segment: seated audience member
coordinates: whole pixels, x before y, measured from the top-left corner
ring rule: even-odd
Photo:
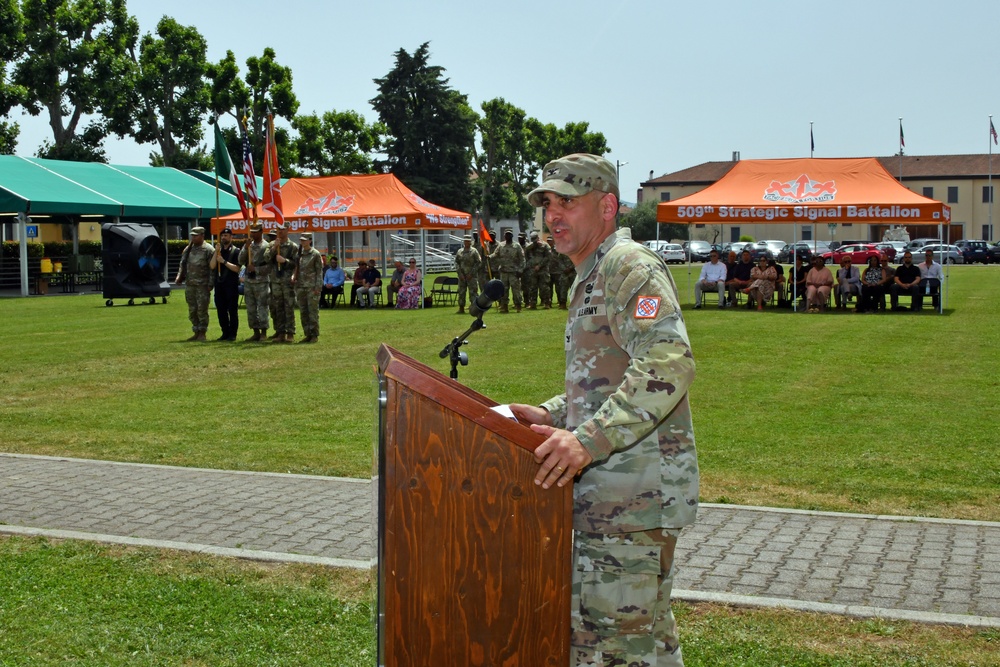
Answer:
[[[362,286],[358,290],[358,306],[364,308],[374,306],[374,295],[381,293],[382,286],[381,272],[378,270],[376,261],[373,259],[368,264],[368,268],[363,277],[364,281]]]
[[[749,295],[751,301],[755,301],[757,311],[763,311],[765,303],[771,299],[774,293],[777,277],[777,273],[775,268],[769,265],[767,257],[762,254],[758,259],[758,264],[751,271],[751,285],[742,291]]]
[[[916,310],[921,310],[923,303],[923,299],[925,295],[931,297],[933,308],[940,311],[940,288],[943,275],[942,270],[942,265],[934,261],[933,256],[933,251],[925,251],[925,261],[919,264],[918,268],[920,272],[920,279]]]
[[[726,265],[720,262],[718,250],[711,250],[710,255],[710,262],[703,265],[698,280],[695,284],[695,309],[701,308],[702,300],[702,291],[707,290],[713,290],[718,292],[718,307],[722,308],[726,306],[725,291],[726,280],[728,271]]]
[[[403,284],[403,277],[406,270],[401,260],[395,260],[394,263],[395,269],[390,279],[390,283],[387,287],[387,307],[393,307],[393,295],[398,293]]]
[[[367,262],[363,260],[358,262],[358,267],[353,274],[353,282],[351,290],[351,304],[357,304],[357,292],[364,284],[364,275],[368,268]]]
[[[328,261],[328,267],[324,272],[320,306],[323,307],[335,307],[337,299],[343,293],[346,280],[346,274],[340,266],[337,258],[331,255]]]
[[[750,286],[751,280],[751,272],[753,268],[751,260],[751,253],[747,250],[742,251],[740,261],[735,264],[733,268],[732,278],[727,279],[727,285],[730,306],[735,306],[737,302],[737,291],[744,291]],[[747,307],[751,307],[748,301]]]
[[[838,309],[846,309],[849,299],[853,296],[860,297],[861,293],[861,277],[858,268],[852,266],[852,259],[845,255],[841,260],[841,267],[837,272],[837,289],[835,293],[835,299]]]
[[[861,277],[861,297],[856,312],[876,312],[880,307],[883,313],[885,309],[884,292],[885,277],[879,257],[869,257],[868,264]]]
[[[917,310],[917,299],[920,288],[921,273],[919,268],[912,263],[912,252],[906,251],[903,256],[903,263],[896,267],[894,281],[891,287],[891,307],[893,311],[906,309],[898,305],[898,297],[902,294],[909,294],[911,298],[911,310]]]
[[[821,256],[815,256],[812,269],[806,275],[806,287],[808,312],[813,313],[825,311],[834,283],[833,275],[825,265],[824,260]]]
[[[802,255],[797,253],[794,266],[789,270],[788,285],[788,296],[789,300],[800,299],[805,303],[806,295],[806,277],[809,267],[805,266]]]
[[[415,309],[420,307],[420,303],[423,296],[423,289],[421,272],[417,265],[416,260],[411,258],[409,261],[408,269],[404,272],[401,282],[401,286],[398,290],[396,309]]]
[[[776,272],[775,292],[777,293],[778,306],[787,306],[788,304],[785,300],[785,285],[784,268],[771,257],[768,261],[768,266],[774,268]]]

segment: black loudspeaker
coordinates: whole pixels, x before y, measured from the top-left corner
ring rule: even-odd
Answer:
[[[161,297],[164,304],[172,286],[163,278],[167,260],[167,249],[152,225],[135,223],[106,223],[102,226],[103,292],[107,307],[113,305],[113,299],[129,298],[128,305],[134,305],[136,299],[147,299],[151,304],[156,302],[156,297]]]

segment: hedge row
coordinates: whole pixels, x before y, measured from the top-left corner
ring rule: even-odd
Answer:
[[[72,241],[44,242],[28,241],[27,246],[27,255],[32,258],[53,257],[65,258],[73,255],[73,246]],[[102,244],[97,241],[79,241],[79,254],[100,257],[102,253]],[[20,256],[19,241],[4,241],[2,245],[2,257],[18,258]],[[189,242],[185,240],[167,240],[168,255],[175,256],[180,256]],[[234,246],[242,248],[243,242],[235,242]]]

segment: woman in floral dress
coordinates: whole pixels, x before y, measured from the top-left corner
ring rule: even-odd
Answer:
[[[410,259],[408,268],[404,273],[402,281],[402,285],[398,291],[396,309],[414,309],[419,308],[422,297],[423,290],[421,273],[417,266],[415,259]]]
[[[743,291],[756,301],[756,308],[759,312],[763,310],[763,304],[770,301],[774,293],[777,277],[776,269],[768,264],[768,259],[763,253],[758,259],[758,265],[751,269],[751,283],[749,287]]]

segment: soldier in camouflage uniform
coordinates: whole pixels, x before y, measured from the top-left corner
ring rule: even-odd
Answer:
[[[520,275],[524,268],[524,253],[522,247],[513,241],[513,233],[508,230],[505,234],[505,243],[494,251],[490,256],[499,272],[500,279],[504,287],[504,294],[501,301],[500,313],[509,313],[509,298],[512,293],[516,308],[516,312],[520,312],[522,304],[522,293]]]
[[[193,334],[187,341],[205,341],[209,321],[208,312],[213,279],[210,264],[215,252],[213,246],[205,241],[205,228],[199,226],[191,229],[189,245],[183,249],[179,270],[174,281],[178,285],[186,282],[185,297],[188,306],[189,320],[191,321]]]
[[[550,288],[548,288],[549,298],[551,304],[551,291],[555,291],[560,309],[567,310],[567,300],[569,288],[576,275],[575,267],[569,257],[557,251],[555,247],[555,239],[549,235],[548,243],[552,251],[549,262]]]
[[[255,222],[250,225],[249,241],[242,248],[239,255],[239,264],[247,269],[244,278],[244,294],[249,328],[254,330],[254,335],[245,342],[258,342],[266,340],[266,333],[269,326],[269,281],[270,265],[264,261],[264,252],[267,246],[263,240],[262,223]]]
[[[545,166],[543,184],[528,195],[532,205],[545,207],[546,222],[560,250],[572,259],[578,276],[572,289],[565,341],[567,363],[565,393],[538,406],[512,404],[514,413],[547,439],[534,451],[540,466],[535,482],[546,488],[568,484],[579,474],[574,490],[574,570],[571,644],[574,665],[683,665],[671,603],[674,546],[681,528],[695,521],[699,476],[688,394],[695,366],[673,279],[660,257],[632,240],[628,229],[615,230],[618,190],[615,166],[599,156],[576,154],[552,162]]]
[[[471,236],[464,236],[463,241],[463,247],[456,253],[455,262],[458,279],[458,313],[465,313],[466,291],[468,294],[470,303],[477,298],[479,291],[477,282],[479,273],[482,263],[482,259],[478,251],[472,247],[472,241]]]
[[[491,232],[489,238],[485,239],[480,239],[480,252],[482,261],[479,273],[479,291],[485,291],[485,286],[488,281],[496,277],[496,268],[495,261],[490,258],[491,254],[496,250],[498,246],[495,239],[495,234]]]
[[[274,307],[273,313],[275,332],[272,338],[277,342],[293,342],[295,333],[294,300],[294,292],[292,280],[297,263],[299,250],[297,245],[288,240],[288,228],[286,223],[282,223],[277,226],[277,237],[266,249],[264,253],[265,262],[272,265],[270,278],[271,300]]]
[[[526,285],[528,309],[534,310],[540,295],[544,309],[551,309],[551,292],[549,284],[549,264],[551,252],[549,246],[541,242],[537,232],[532,231],[529,237],[531,242],[524,250],[525,258],[525,265],[524,280]]]
[[[312,246],[313,236],[311,232],[304,232],[299,237],[300,247],[295,272],[292,279],[295,289],[296,298],[300,312],[300,317],[304,336],[303,343],[316,343],[319,335],[319,301],[322,290],[324,268],[322,254]]]

